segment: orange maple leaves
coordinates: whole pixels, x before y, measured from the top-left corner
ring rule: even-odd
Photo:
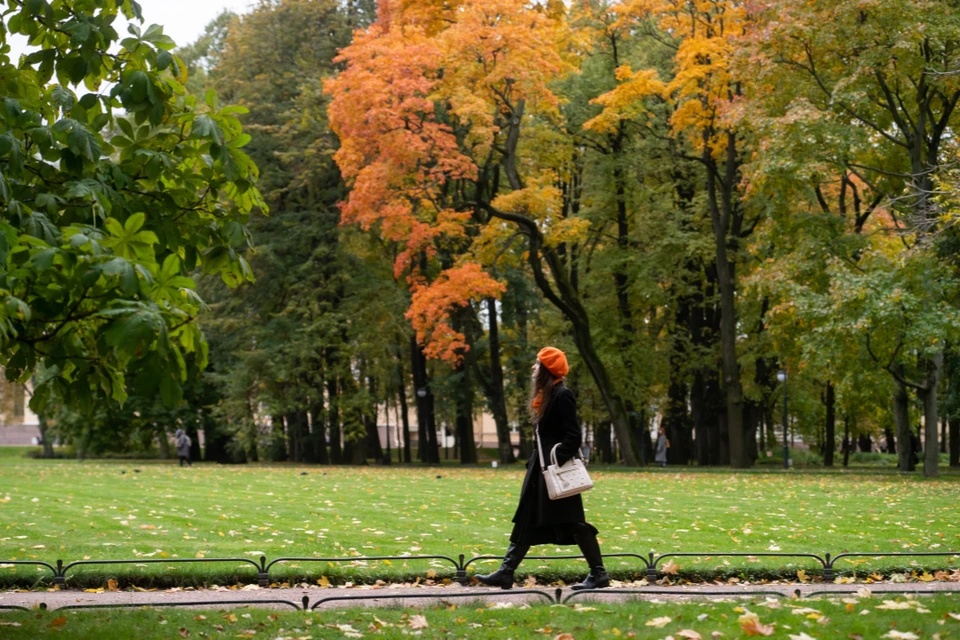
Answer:
[[[396,278],[405,273],[414,295],[409,315],[427,356],[455,362],[467,348],[463,336],[449,325],[452,311],[480,298],[500,295],[504,288],[465,253],[458,264],[428,284],[420,270],[421,258],[436,256],[440,243],[465,245],[474,207],[458,194],[476,178],[479,164],[487,161],[513,105],[522,100],[529,113],[556,114],[559,102],[548,86],[550,80],[571,68],[559,53],[557,43],[563,29],[563,23],[518,0],[465,0],[461,2],[395,0],[381,4],[379,24],[355,35],[355,41],[341,52],[339,61],[347,64],[342,74],[326,83],[325,90],[333,96],[329,109],[331,125],[343,145],[334,156],[352,190],[342,206],[342,223],[377,229],[383,237],[403,247],[393,264]]]
[[[503,284],[492,279],[477,262],[467,262],[459,266],[446,270],[429,285],[413,285],[413,296],[411,306],[406,315],[417,333],[417,339],[424,347],[424,353],[428,358],[439,359],[455,364],[468,348],[464,334],[453,329],[450,315],[459,307],[465,307],[471,299],[491,297],[499,298],[506,288]]]

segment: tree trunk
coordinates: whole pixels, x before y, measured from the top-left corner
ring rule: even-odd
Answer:
[[[622,447],[624,464],[636,467],[638,460],[635,444],[631,442],[630,426],[625,403],[615,390],[603,360],[599,357],[591,334],[589,317],[578,291],[572,284],[566,265],[553,247],[544,246],[542,231],[538,221],[527,216],[498,210],[488,203],[483,203],[484,210],[499,218],[516,224],[529,240],[527,258],[536,284],[546,299],[557,308],[571,325],[574,340],[584,364],[592,376],[612,421],[614,429]],[[516,191],[524,187],[517,169],[517,146],[526,102],[522,99],[517,101],[512,111],[501,151],[503,155],[502,167],[511,188]],[[547,278],[542,260],[546,261],[552,281]]]
[[[851,447],[850,434],[850,416],[846,415],[844,419],[843,454],[843,467],[847,468],[849,460],[849,455]]]
[[[895,437],[894,432],[888,425],[884,429],[884,435],[886,443],[886,452],[889,454],[896,454],[897,452],[896,440]]]
[[[948,451],[948,421],[946,415],[941,415],[940,420],[941,425],[940,432],[940,453],[945,455]]]
[[[327,415],[329,430],[330,454],[330,460],[332,464],[341,464],[343,460],[341,438],[341,431],[339,405],[338,383],[336,378],[331,377],[326,380],[328,410]]]
[[[596,351],[585,314],[580,325],[573,323],[574,339],[581,357],[591,374],[598,388],[610,415],[617,438],[621,446],[622,460],[626,466],[637,466],[639,462],[638,452],[631,437],[630,424],[625,404],[620,396],[614,392],[612,383],[609,378],[606,368]]]
[[[687,465],[691,453],[690,449],[691,439],[688,427],[689,419],[687,414],[688,400],[688,391],[686,383],[681,378],[682,373],[677,366],[671,366],[670,376],[671,380],[668,390],[667,404],[662,422],[671,445],[667,452],[668,463],[672,465]]]
[[[366,377],[369,404],[363,414],[363,421],[366,428],[368,447],[367,451],[369,456],[374,458],[377,463],[383,463],[384,459],[384,452],[379,435],[376,387],[376,379],[372,376]]]
[[[835,408],[835,388],[829,380],[826,384],[823,398],[826,412],[824,434],[824,442],[823,455],[825,467],[832,467],[834,463],[836,419]]]
[[[722,387],[725,395],[727,438],[729,445],[730,465],[734,468],[746,468],[752,466],[753,460],[748,459],[745,448],[743,422],[743,397],[736,343],[737,338],[735,269],[732,257],[728,253],[728,247],[731,218],[731,193],[717,194],[717,182],[720,176],[710,157],[711,147],[707,144],[705,154],[708,158],[708,168],[707,187],[713,230],[718,284],[720,292],[721,313],[720,322],[720,336],[722,359]],[[727,173],[729,174],[735,153],[733,140],[729,140]],[[733,188],[728,179],[724,185],[725,189]]]
[[[960,467],[960,416],[950,416],[949,423],[949,453],[950,467],[955,468]]]
[[[865,433],[861,433],[858,438],[858,444],[860,452],[869,453],[872,451],[872,439],[870,435]]]
[[[599,424],[595,427],[594,443],[595,449],[601,462],[606,464],[610,464],[614,463],[611,439],[611,428],[610,423],[605,421]]]
[[[691,417],[694,433],[694,443],[698,465],[704,467],[710,464],[709,438],[707,424],[706,387],[703,373],[699,370],[695,372],[690,395]]]
[[[403,358],[398,352],[398,368],[399,384],[397,390],[400,409],[400,420],[402,425],[403,455],[403,461],[408,464],[411,463],[411,445],[410,430],[406,390],[406,378],[403,366]]]
[[[497,315],[496,299],[492,298],[486,298],[489,321],[488,335],[490,356],[490,365],[488,403],[496,425],[498,444],[499,461],[503,464],[515,463],[512,444],[504,390],[503,371],[501,363],[501,350],[499,338],[499,321]]]
[[[284,420],[286,424],[287,441],[289,449],[288,452],[288,459],[294,463],[303,462],[303,440],[302,425],[300,419],[299,411],[291,411],[285,415]]]
[[[905,472],[914,470],[912,442],[909,421],[909,400],[905,385],[897,382],[896,391],[894,397],[894,416],[896,428],[896,436],[899,470]]]
[[[455,418],[457,441],[459,448],[461,464],[475,464],[477,460],[477,452],[473,426],[473,386],[469,368],[464,359],[457,365],[456,371],[460,378],[455,400]]]
[[[928,477],[937,477],[939,473],[939,458],[938,435],[939,421],[938,414],[937,391],[939,376],[943,361],[943,356],[942,352],[925,362],[927,373],[924,385],[924,390],[917,392],[923,404],[924,414],[924,455],[923,476]]]
[[[40,437],[43,448],[42,458],[51,459],[55,457],[53,446],[53,439],[50,433],[45,416],[41,414],[38,417],[38,426],[40,433]]]
[[[440,462],[436,425],[434,397],[430,388],[429,379],[426,364],[426,358],[417,342],[415,337],[411,337],[411,347],[413,376],[415,392],[417,396],[417,408],[419,432],[420,439],[418,445],[420,456],[420,460],[429,464],[436,464]],[[425,396],[420,397],[421,390]]]
[[[321,464],[330,464],[326,441],[326,427],[324,406],[321,397],[312,404],[310,413],[311,433],[311,439],[313,443],[313,449],[314,459]],[[318,389],[316,393],[322,393],[322,389]]]

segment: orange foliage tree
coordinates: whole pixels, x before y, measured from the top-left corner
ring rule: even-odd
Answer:
[[[405,275],[414,292],[410,315],[429,354],[456,363],[464,352],[463,335],[450,323],[455,307],[499,293],[499,286],[482,267],[492,261],[490,247],[518,231],[529,239],[527,262],[540,292],[569,320],[579,353],[596,382],[623,447],[624,463],[637,464],[625,408],[594,345],[589,316],[570,277],[562,246],[585,236],[588,224],[568,214],[556,183],[558,168],[574,151],[574,144],[562,135],[561,99],[551,88],[551,82],[575,70],[579,44],[568,26],[564,4],[553,0],[544,7],[515,0],[475,0],[417,3],[401,0],[382,4],[379,24],[357,35],[353,44],[341,53],[345,71],[326,85],[332,96],[330,120],[343,145],[335,158],[352,189],[343,207],[343,222],[373,229],[403,247],[395,263],[395,273]],[[444,271],[431,277],[431,258],[439,258]]]

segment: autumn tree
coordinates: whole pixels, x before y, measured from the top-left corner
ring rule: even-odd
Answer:
[[[943,164],[951,127],[955,124],[960,85],[952,65],[960,44],[960,25],[954,6],[922,0],[900,0],[881,3],[841,2],[773,3],[751,6],[751,19],[757,26],[744,41],[744,69],[756,89],[751,97],[766,106],[768,114],[786,113],[793,126],[818,139],[822,146],[814,156],[835,175],[848,176],[873,197],[882,199],[900,231],[903,255],[891,256],[893,272],[886,276],[869,272],[857,286],[878,290],[874,306],[860,308],[860,336],[872,359],[892,376],[899,387],[896,398],[897,415],[906,416],[906,390],[915,390],[924,407],[925,441],[924,475],[937,475],[937,390],[949,317],[942,314],[946,282],[930,248],[940,215],[932,199],[936,177]],[[891,323],[875,323],[888,313],[886,300],[902,293],[915,304]],[[905,277],[916,287],[909,291],[893,284],[892,279],[913,272]],[[814,189],[825,174],[822,167],[808,185]],[[893,330],[883,345],[880,335]],[[886,292],[877,278],[891,286]]]

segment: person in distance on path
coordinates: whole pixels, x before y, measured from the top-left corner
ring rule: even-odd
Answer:
[[[575,590],[609,587],[610,580],[605,569],[595,527],[586,522],[581,495],[576,495],[556,500],[550,499],[536,452],[529,458],[508,548],[500,568],[491,574],[475,576],[482,584],[510,589],[514,583],[514,573],[532,545],[578,545],[591,571],[584,581],[571,587]],[[529,408],[532,422],[538,425],[544,459],[558,442],[557,461],[560,466],[576,455],[582,442],[582,434],[577,416],[575,394],[562,383],[569,369],[565,354],[557,348],[547,347],[539,352],[533,368],[532,390]]]
[[[185,433],[183,429],[177,429],[175,433],[177,453],[179,460],[179,466],[183,466],[185,461],[188,466],[192,466],[192,462],[190,459],[190,451],[192,444],[191,438]]]
[[[667,449],[669,446],[669,442],[666,436],[666,430],[661,426],[658,430],[658,437],[656,447],[655,461],[658,463],[660,467],[666,467],[667,463]]]

